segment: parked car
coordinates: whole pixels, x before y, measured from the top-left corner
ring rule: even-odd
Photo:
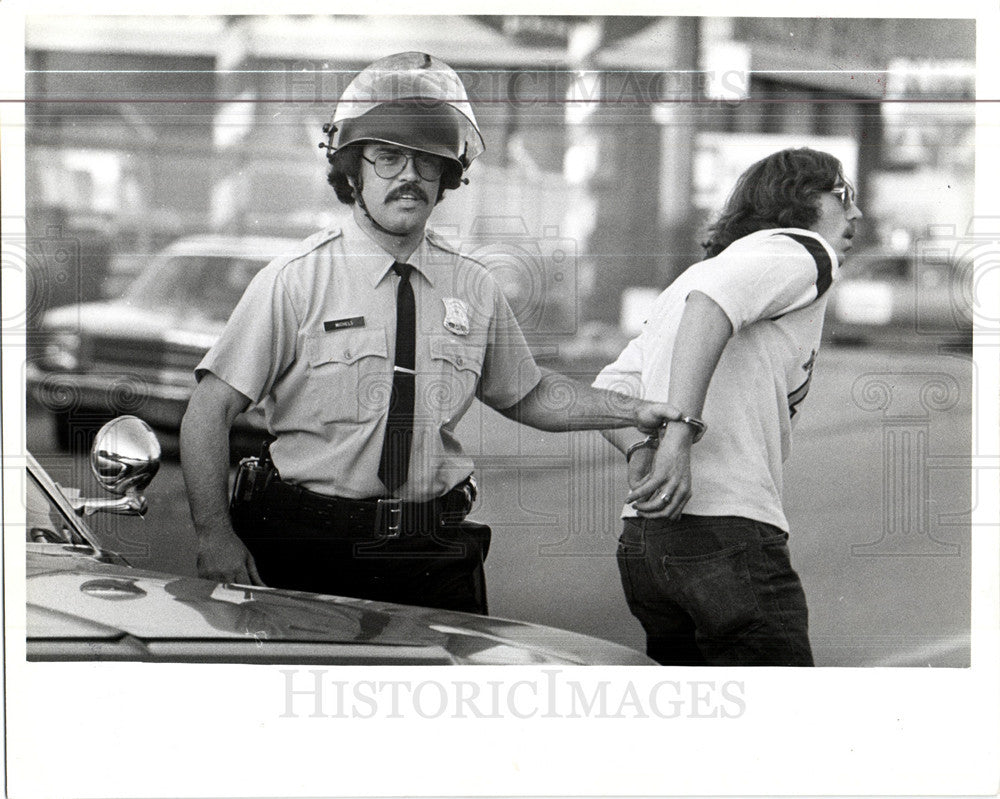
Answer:
[[[121,413],[135,414],[153,426],[177,430],[195,383],[193,369],[216,339],[251,278],[273,258],[289,251],[299,243],[297,239],[207,235],[179,239],[153,258],[118,299],[62,306],[46,312],[39,327],[37,347],[30,348],[26,376],[29,396],[53,414],[58,445],[67,450],[75,440],[85,450],[93,433],[105,422]],[[263,416],[253,409],[236,421],[236,430],[263,430]]]
[[[957,266],[948,258],[927,250],[894,253],[875,250],[863,250],[851,255],[845,266],[845,274],[833,285],[824,330],[827,339],[836,344],[854,345],[885,344],[971,350],[973,325],[970,274]]]
[[[83,519],[94,513],[144,514],[147,505],[142,493],[159,467],[159,445],[150,427],[136,417],[124,416],[107,423],[96,435],[90,459],[95,476],[116,498],[89,499],[57,485],[29,454],[27,461],[26,547],[27,551],[27,658],[32,661],[110,661],[420,665],[443,664],[578,664],[653,665],[652,661],[633,649],[580,634],[518,621],[350,598],[232,584],[132,568],[125,559],[108,548]]]

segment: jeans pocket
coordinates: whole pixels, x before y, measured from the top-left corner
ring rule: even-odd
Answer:
[[[616,557],[622,586],[627,602],[631,603],[636,593],[636,588],[633,576],[634,570],[643,559],[644,555],[640,547],[634,542],[627,541],[624,533],[619,541],[616,553]]]
[[[764,530],[761,534],[759,543],[761,547],[777,546],[786,545],[789,539],[789,534],[776,528]]]
[[[787,532],[775,530],[762,531],[759,543],[759,557],[754,570],[761,585],[766,587],[768,597],[787,597],[791,595],[798,597],[802,592],[800,580],[791,563],[791,554],[788,545],[789,536]]]
[[[714,552],[695,555],[665,555],[661,557],[662,579],[675,599],[693,619],[700,635],[715,638],[725,636],[763,621],[764,616],[757,600],[747,562],[747,544],[739,544]]]

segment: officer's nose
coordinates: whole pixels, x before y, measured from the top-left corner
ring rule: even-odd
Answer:
[[[422,180],[415,166],[416,153],[411,153],[406,156],[405,167],[398,177],[408,182]]]

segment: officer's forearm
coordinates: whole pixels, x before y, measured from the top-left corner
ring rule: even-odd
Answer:
[[[203,381],[194,392],[182,422],[180,438],[181,464],[192,517],[199,539],[217,532],[231,529],[228,514],[229,429],[240,410],[226,402],[218,387],[209,386]],[[207,375],[205,380],[218,379]]]
[[[504,415],[518,422],[546,431],[599,430],[613,428],[632,427],[637,426],[640,408],[649,405],[641,400],[618,393],[595,388],[561,374],[543,369],[542,378],[532,391],[512,407],[499,411]]]
[[[640,433],[633,428],[618,428],[616,429],[605,429],[601,431],[601,435],[618,450],[624,454],[635,444],[645,440],[646,436]]]
[[[189,413],[185,416],[181,431],[181,464],[192,517],[197,534],[201,538],[228,527],[228,440],[227,431],[219,431],[216,425],[206,424],[204,418],[194,417]]]

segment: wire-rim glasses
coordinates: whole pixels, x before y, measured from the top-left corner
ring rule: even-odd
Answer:
[[[440,179],[444,171],[445,163],[440,157],[425,152],[416,152],[409,154],[399,151],[385,151],[377,154],[373,160],[361,154],[362,159],[373,165],[374,171],[380,178],[387,179],[395,178],[407,168],[408,163],[412,161],[417,174],[424,180],[430,182]]]

